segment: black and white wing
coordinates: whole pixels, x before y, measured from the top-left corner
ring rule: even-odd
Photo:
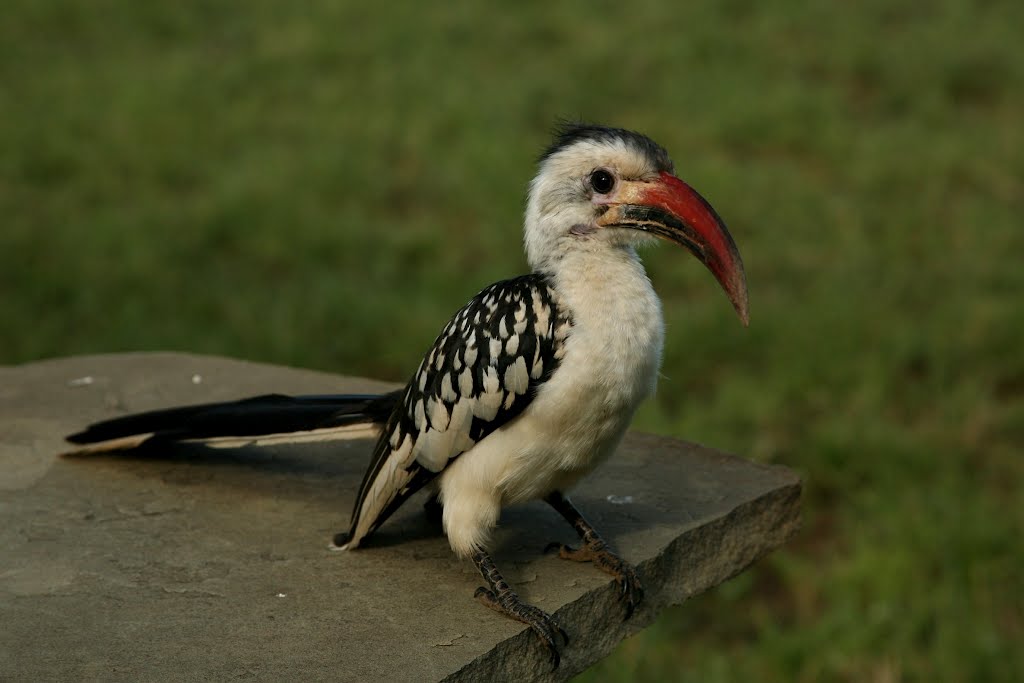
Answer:
[[[532,274],[494,284],[479,293],[455,315],[434,342],[383,429],[358,494],[346,546],[353,549],[391,515],[409,497],[437,475],[453,459],[520,414],[532,400],[539,386],[545,382],[559,365],[572,323],[566,312],[559,309],[554,291],[544,275]]]

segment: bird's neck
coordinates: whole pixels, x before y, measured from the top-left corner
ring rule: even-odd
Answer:
[[[639,403],[654,392],[660,367],[664,335],[664,325],[660,303],[638,257],[631,247],[600,250],[573,250],[558,261],[558,268],[548,274],[558,305],[572,320],[564,363],[567,375],[574,377],[577,388],[602,406],[619,411],[627,423]],[[625,428],[625,422],[615,428]]]
[[[602,308],[600,302],[613,306],[618,302],[639,296],[644,300],[654,295],[642,263],[632,246],[615,246],[603,245],[601,249],[574,249],[563,254],[556,260],[549,261],[536,270],[545,274],[554,284],[555,289],[572,309],[582,306]]]
[[[574,329],[604,335],[614,331],[621,338],[632,340],[635,345],[632,352],[644,352],[648,347],[659,356],[663,337],[663,320],[660,302],[634,249],[629,246],[615,246],[596,250],[574,250],[563,255],[548,273],[560,302],[572,318]]]

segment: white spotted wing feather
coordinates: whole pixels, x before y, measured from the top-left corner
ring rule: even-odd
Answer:
[[[401,401],[382,432],[356,502],[347,547],[354,548],[411,495],[446,468],[449,462],[519,415],[556,368],[572,322],[559,311],[555,296],[544,275],[533,274],[494,284],[477,295],[455,315],[435,341],[405,391]]]

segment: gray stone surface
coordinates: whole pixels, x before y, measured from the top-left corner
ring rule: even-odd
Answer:
[[[618,454],[575,492],[574,500],[623,555],[638,565],[648,594],[637,615],[625,623],[609,578],[589,565],[570,563],[540,552],[549,540],[575,541],[572,530],[540,503],[513,508],[504,513],[496,538],[496,561],[526,599],[555,614],[573,638],[558,672],[550,673],[544,651],[529,631],[474,602],[472,593],[481,582],[472,564],[454,559],[440,530],[424,519],[418,497],[399,511],[364,549],[346,554],[326,550],[331,534],[346,527],[358,482],[369,456],[369,442],[216,450],[188,447],[147,457],[61,458],[62,436],[101,418],[168,405],[235,398],[270,391],[301,393],[384,390],[389,384],[225,359],[175,354],[123,354],[62,359],[0,369],[0,680],[317,680],[368,681],[559,680],[581,671],[653,619],[664,608],[726,580],[792,535],[799,525],[800,480],[785,468],[759,465],[692,444],[632,433]]]

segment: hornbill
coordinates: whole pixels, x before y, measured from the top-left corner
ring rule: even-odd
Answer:
[[[532,272],[485,288],[456,313],[440,333],[404,389],[380,396],[262,396],[235,402],[180,407],[111,419],[67,438],[88,452],[133,448],[145,443],[284,435],[285,439],[344,432],[361,423],[379,428],[379,437],[358,493],[348,532],[336,535],[333,548],[354,550],[416,491],[429,484],[453,552],[476,563],[486,583],[474,596],[488,607],[527,624],[548,648],[554,667],[559,661],[557,637],[569,638],[550,615],[522,601],[503,578],[488,553],[489,536],[504,505],[543,498],[575,528],[582,540],[579,549],[557,544],[561,558],[591,562],[617,579],[627,619],[643,597],[637,571],[610,548],[565,495],[568,490],[616,450],[639,404],[654,391],[661,361],[664,331],[661,307],[635,249],[658,238],[683,246],[704,263],[724,289],[744,325],[748,323],[747,287],[740,255],[722,219],[696,191],[676,177],[667,151],[643,134],[584,123],[559,126],[531,184],[525,215],[525,252]]]

